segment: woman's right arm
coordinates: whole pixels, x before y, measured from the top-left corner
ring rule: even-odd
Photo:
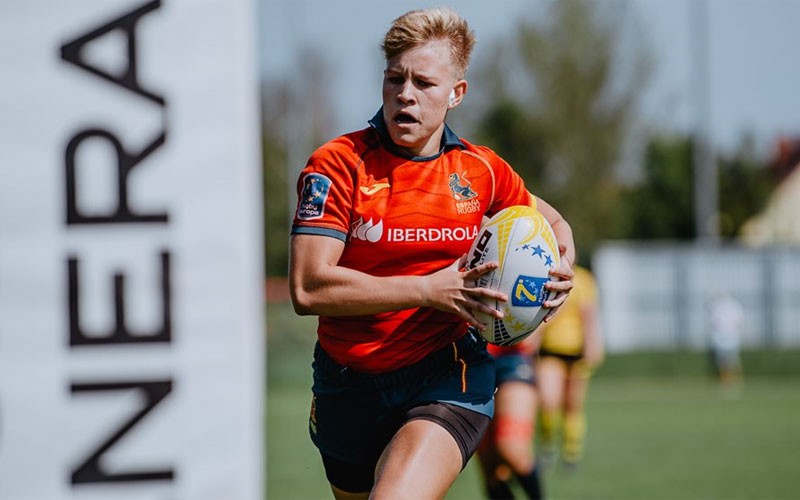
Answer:
[[[480,298],[507,300],[505,294],[474,286],[479,277],[497,267],[497,263],[485,263],[469,271],[461,271],[465,257],[456,261],[448,267],[425,276],[398,276],[378,277],[337,265],[344,249],[344,242],[332,237],[317,235],[298,234],[291,237],[289,278],[292,300],[296,313],[303,315],[322,315],[329,316],[366,315],[417,307],[431,307],[455,314],[474,325],[481,326],[480,322],[472,315],[472,310],[478,310],[499,318],[500,313],[484,304]]]

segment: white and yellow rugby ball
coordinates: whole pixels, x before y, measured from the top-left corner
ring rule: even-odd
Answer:
[[[482,334],[488,342],[503,346],[510,346],[528,337],[537,327],[548,311],[542,304],[556,295],[545,289],[545,284],[552,279],[549,275],[550,268],[559,266],[560,259],[557,241],[551,227],[542,214],[532,207],[519,205],[506,208],[497,213],[482,226],[467,255],[467,268],[473,268],[485,262],[497,261],[500,267],[480,277],[478,286],[502,292],[508,296],[508,302],[487,301],[488,305],[503,312],[505,316],[500,320],[475,310],[475,316],[489,326]]]

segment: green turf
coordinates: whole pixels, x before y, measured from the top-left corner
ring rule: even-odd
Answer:
[[[722,393],[709,376],[702,353],[646,354],[611,356],[593,379],[588,398],[588,436],[585,459],[577,471],[567,472],[557,464],[545,470],[544,483],[548,499],[797,499],[800,495],[800,352],[765,352],[745,353],[745,385],[739,394]],[[331,498],[318,455],[309,440],[306,427],[310,398],[310,350],[314,336],[314,318],[296,318],[286,306],[269,306],[268,317],[267,499],[306,499]],[[447,499],[482,499],[476,464],[472,461],[447,495]]]

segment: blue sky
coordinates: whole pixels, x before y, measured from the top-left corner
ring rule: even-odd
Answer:
[[[444,4],[453,6],[467,18],[479,39],[473,61],[478,61],[494,41],[510,31],[521,16],[533,19],[546,13],[547,2],[524,0],[452,0],[448,2],[381,0],[262,0],[260,4],[260,60],[262,77],[302,79],[297,62],[300,49],[313,44],[319,45],[333,71],[330,92],[336,125],[342,133],[362,127],[380,104],[380,85],[383,63],[378,46],[392,19],[409,9]],[[780,134],[800,136],[800,65],[796,64],[796,26],[800,18],[800,0],[708,0],[708,73],[710,137],[716,150],[733,150],[744,133],[753,133],[759,153],[769,152]],[[640,38],[632,42],[648,44],[656,58],[656,66],[642,104],[642,118],[651,128],[669,131],[689,131],[697,124],[696,104],[697,72],[691,25],[692,10],[699,0],[628,0],[640,24]]]

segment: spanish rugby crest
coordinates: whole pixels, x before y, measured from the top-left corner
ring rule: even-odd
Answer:
[[[471,183],[463,173],[461,177],[458,173],[451,173],[449,176],[449,187],[456,201],[465,201],[476,197],[478,193],[471,189]]]
[[[448,185],[456,202],[456,210],[459,215],[474,213],[480,211],[480,201],[477,192],[471,188],[471,182],[467,179],[466,174],[450,173]]]

